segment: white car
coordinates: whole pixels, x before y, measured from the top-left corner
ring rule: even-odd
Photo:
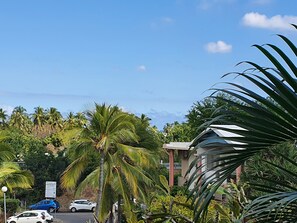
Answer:
[[[44,214],[45,216],[45,220],[49,223],[53,222],[54,217],[47,212],[49,211],[43,210],[34,210],[36,213],[36,211]]]
[[[15,216],[12,216],[7,219],[7,223],[47,223],[44,211],[42,212],[33,210],[31,211],[26,211],[19,214]]]
[[[94,212],[96,207],[96,203],[90,201],[86,199],[78,199],[80,200],[75,200],[70,203],[69,210],[72,212],[81,211],[85,210],[85,211],[89,210],[87,211],[92,211]]]

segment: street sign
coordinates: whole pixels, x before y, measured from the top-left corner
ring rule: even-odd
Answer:
[[[45,198],[56,198],[56,181],[46,181],[45,192]]]

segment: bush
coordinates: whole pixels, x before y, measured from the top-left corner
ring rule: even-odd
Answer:
[[[186,186],[173,186],[171,189],[171,196],[182,195],[187,195],[185,196],[189,195],[189,192]]]
[[[6,211],[7,213],[11,213],[11,214],[16,212],[20,205],[20,201],[17,199],[6,199]],[[4,200],[2,199],[0,199],[0,207],[3,212],[4,209]]]

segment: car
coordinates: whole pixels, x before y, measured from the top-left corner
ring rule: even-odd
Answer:
[[[45,220],[49,223],[53,222],[54,217],[47,212],[49,211],[43,210],[34,210],[34,211],[43,213],[45,216]]]
[[[86,199],[80,199],[76,200],[73,200],[70,204],[69,209],[71,212],[82,211],[93,211],[94,213],[97,204],[94,202],[92,202]]]
[[[49,213],[58,212],[58,211],[60,207],[60,205],[58,201],[54,200],[46,199],[47,200],[42,200],[35,204],[29,206],[29,209],[32,210],[45,210],[49,212]]]
[[[47,223],[44,211],[43,212],[32,210],[30,211],[25,211],[21,213],[14,216],[12,216],[7,219],[7,223]]]

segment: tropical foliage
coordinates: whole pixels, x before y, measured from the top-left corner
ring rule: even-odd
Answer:
[[[165,143],[174,142],[187,142],[192,140],[191,134],[191,130],[192,130],[189,124],[190,123],[184,122],[182,123],[176,122],[172,123],[168,123],[164,126],[163,131],[163,139]]]
[[[34,180],[33,176],[31,172],[26,170],[22,170],[17,163],[13,162],[12,163],[14,156],[13,151],[9,145],[4,143],[0,143],[0,185],[4,186],[5,185],[11,192],[13,189],[22,188],[26,188],[26,189],[30,188],[33,184]]]
[[[95,109],[91,110],[86,113],[88,123],[82,131],[78,140],[73,146],[69,152],[72,157],[72,162],[67,168],[63,174],[62,179],[62,185],[66,188],[75,188],[78,182],[79,184],[77,190],[78,193],[88,185],[98,189],[96,216],[100,222],[107,218],[109,212],[112,208],[112,204],[118,200],[119,204],[123,200],[125,216],[133,222],[134,217],[131,211],[131,198],[133,197],[144,201],[146,196],[145,188],[152,185],[152,181],[143,168],[152,164],[152,154],[146,149],[134,146],[138,141],[138,137],[135,132],[135,126],[133,122],[133,116],[122,111],[116,106],[99,105],[95,103]],[[89,166],[90,162],[94,166],[80,183],[79,181],[82,174]]]
[[[259,65],[250,61],[246,61],[242,63],[250,67],[242,72],[234,72],[228,75],[234,74],[251,83],[255,87],[246,87],[240,84],[230,82],[226,83],[229,87],[223,88],[213,89],[215,93],[223,93],[237,99],[237,101],[224,99],[228,104],[239,109],[233,110],[220,110],[220,114],[208,124],[211,124],[218,120],[221,124],[236,125],[240,128],[229,128],[226,126],[217,127],[219,128],[239,135],[237,137],[227,138],[233,141],[231,148],[226,148],[209,152],[217,155],[217,164],[211,169],[206,170],[200,166],[196,172],[191,178],[191,182],[200,181],[197,185],[192,196],[195,209],[195,221],[203,221],[207,214],[207,207],[210,203],[213,196],[220,186],[235,169],[257,154],[262,151],[271,149],[274,146],[283,142],[289,142],[294,143],[297,138],[297,118],[296,114],[297,110],[297,68],[294,63],[297,55],[297,48],[288,38],[282,35],[278,35],[284,42],[289,52],[287,53],[275,45],[271,44],[266,44],[265,46],[255,45],[253,46],[263,53],[270,63],[269,67]],[[296,208],[297,196],[295,185],[296,172],[286,169],[281,165],[267,162],[279,170],[283,175],[287,175],[291,180],[288,182],[280,182],[267,188],[265,185],[258,185],[258,188],[270,193],[256,199],[249,205],[244,214],[243,219],[251,221],[256,220],[259,222],[274,222],[278,221],[297,222]],[[296,161],[284,156],[282,158],[292,165],[296,167]],[[215,143],[206,143],[202,146],[213,148],[217,146]],[[208,171],[215,171],[211,178],[204,178]],[[192,144],[198,149],[197,141]],[[193,164],[192,169],[198,161],[198,157]],[[214,93],[213,97],[216,98]]]
[[[188,134],[187,134],[190,139],[189,142],[202,132],[205,128],[205,123],[206,123],[212,120],[213,119],[216,113],[216,115],[221,114],[222,110],[223,109],[234,110],[238,109],[225,101],[227,100],[236,101],[236,98],[230,95],[223,93],[219,93],[214,97],[207,97],[200,101],[198,101],[194,103],[186,116],[187,120],[188,129]],[[236,117],[232,117],[233,120]]]
[[[171,192],[171,189],[168,184],[168,181],[165,176],[161,175],[160,174],[157,186],[159,185],[154,191],[150,193],[148,197],[148,201],[146,204],[140,203],[136,203],[136,208],[134,208],[136,213],[138,217],[139,223],[150,222],[166,222],[170,223],[170,222],[174,223],[175,222],[188,223],[192,222],[193,212],[191,206],[191,202],[183,192],[182,190],[178,192],[173,196]]]
[[[269,150],[264,150],[258,154],[257,154],[252,157],[245,163],[244,170],[240,178],[242,182],[248,183],[246,190],[250,198],[256,198],[270,192],[270,188],[274,187],[278,184],[279,190],[286,190],[287,184],[290,184],[290,186],[296,188],[296,183],[294,183],[294,180],[290,174],[286,174],[277,167],[280,166],[284,169],[293,173],[297,171],[296,165],[297,161],[297,151],[295,145],[291,143],[282,143],[273,147]],[[293,163],[286,160],[289,158],[294,161]]]

